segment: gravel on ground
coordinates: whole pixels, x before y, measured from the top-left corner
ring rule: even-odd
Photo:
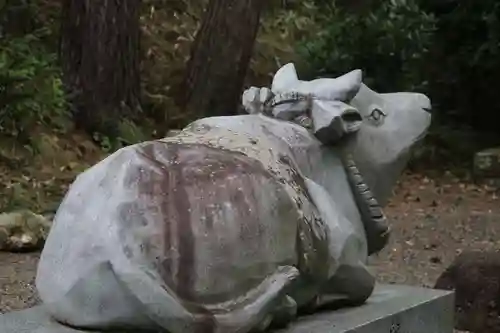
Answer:
[[[27,308],[36,305],[39,301],[34,282],[36,273],[36,268],[40,254],[38,253],[12,253],[0,252],[0,313],[4,313],[16,310]]]

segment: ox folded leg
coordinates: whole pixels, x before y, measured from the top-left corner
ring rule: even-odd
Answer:
[[[306,184],[310,194],[313,199],[324,222],[324,226],[328,234],[329,262],[329,279],[324,283],[312,305],[313,307],[324,306],[329,304],[338,302],[342,304],[358,304],[364,302],[371,294],[375,285],[375,279],[365,265],[368,253],[365,235],[362,230],[357,230],[352,223],[340,211],[326,190],[311,180],[306,178]]]
[[[342,306],[346,305],[351,306],[359,305],[365,302],[373,292],[375,284],[375,278],[363,264],[359,263],[358,265],[341,265],[333,278],[329,280],[322,290],[322,293],[319,297],[318,306],[332,305],[333,307],[337,303]]]

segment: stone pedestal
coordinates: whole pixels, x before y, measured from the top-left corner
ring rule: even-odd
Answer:
[[[400,333],[453,333],[454,319],[454,295],[450,292],[430,289],[393,285],[379,285],[372,296],[365,305],[354,308],[348,308],[335,311],[322,313],[300,318],[287,329],[279,331],[278,333]]]
[[[431,333],[453,333],[453,326],[454,300],[453,293],[444,291],[393,285],[379,285],[373,295],[365,305],[353,308],[349,308],[302,317],[287,328],[275,333]],[[60,325],[51,320],[42,305],[31,309],[0,315],[0,333],[84,333]]]

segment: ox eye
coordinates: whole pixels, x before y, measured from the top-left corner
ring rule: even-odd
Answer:
[[[382,110],[378,108],[374,108],[370,114],[369,117],[370,118],[377,122],[378,122],[384,119],[387,115],[387,114],[382,111]]]

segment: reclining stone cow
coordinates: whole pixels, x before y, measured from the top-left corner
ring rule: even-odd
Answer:
[[[378,251],[387,243],[388,229],[380,205],[385,203],[412,147],[424,134],[430,122],[430,102],[424,95],[410,93],[378,94],[361,83],[361,71],[354,71],[336,79],[323,79],[306,82],[298,80],[293,64],[288,64],[277,72],[271,90],[252,88],[244,94],[243,102],[250,115],[206,118],[196,121],[175,136],[123,148],[80,175],[71,187],[58,211],[39,263],[36,284],[45,307],[56,320],[70,326],[88,329],[121,328],[163,330],[173,333],[190,332],[246,332],[262,330],[291,321],[296,314],[338,301],[360,304],[370,296],[376,281],[365,265],[368,255]]]

